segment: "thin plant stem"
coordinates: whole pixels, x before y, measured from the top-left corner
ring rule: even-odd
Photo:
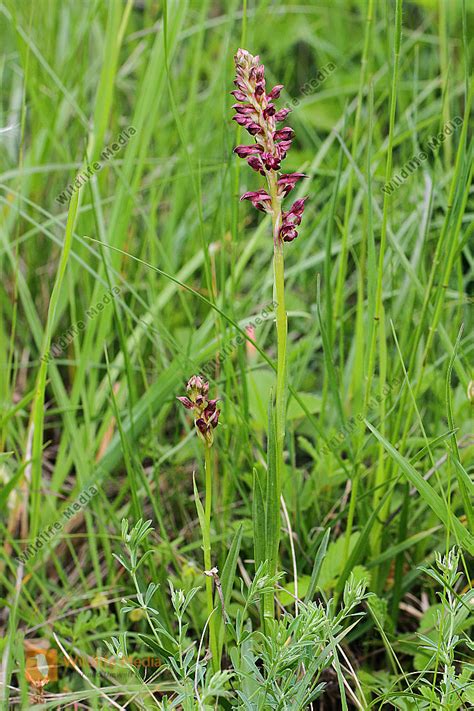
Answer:
[[[276,175],[272,172],[269,177],[270,194],[272,199],[272,218],[274,249],[274,286],[276,303],[277,353],[277,374],[275,408],[277,458],[277,471],[281,474],[283,467],[283,446],[285,431],[286,381],[287,319],[285,304],[284,261],[283,242],[279,234],[282,221],[281,201],[277,194],[277,182]],[[281,477],[278,482],[281,484]]]
[[[283,456],[285,429],[286,389],[286,360],[287,338],[287,317],[285,305],[284,266],[283,242],[280,236],[280,229],[282,222],[281,200],[278,196],[276,174],[272,171],[267,175],[269,191],[272,201],[272,222],[274,246],[274,291],[276,303],[277,355],[277,366],[275,404],[275,466],[276,484],[274,495],[275,508],[279,511],[284,464]],[[270,574],[275,574],[277,568],[280,531],[278,523],[273,532],[273,539],[270,543],[273,550],[270,559]],[[274,605],[273,594],[265,595],[264,604],[264,618],[274,618]]]
[[[211,570],[212,566],[211,549],[211,525],[212,503],[212,490],[213,484],[211,446],[205,445],[205,529],[203,533],[204,569],[206,572]],[[215,633],[215,625],[213,615],[214,608],[213,601],[213,577],[206,575],[206,589],[207,611],[209,622],[209,643],[212,656],[212,664],[215,672],[218,670],[219,664],[217,641]]]
[[[283,250],[281,244],[276,244],[274,254],[274,267],[275,289],[277,303],[276,312],[277,342],[278,355],[277,356],[277,374],[275,408],[277,460],[277,471],[281,475],[283,468],[283,448],[285,432],[286,381],[286,358],[287,336],[287,318],[285,306],[284,287],[284,263]],[[279,484],[281,484],[281,476],[279,478]]]

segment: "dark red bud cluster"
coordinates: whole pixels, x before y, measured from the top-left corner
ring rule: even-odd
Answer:
[[[283,241],[290,242],[296,238],[298,234],[296,227],[300,225],[304,209],[304,205],[306,198],[302,198],[295,201],[289,211],[282,213],[282,225],[280,229],[280,235]]]
[[[209,383],[197,374],[191,377],[186,386],[187,396],[182,396],[176,397],[186,409],[194,411],[194,423],[198,434],[207,446],[211,446],[213,442],[213,430],[218,426],[220,411],[217,407],[217,399],[208,400]]]

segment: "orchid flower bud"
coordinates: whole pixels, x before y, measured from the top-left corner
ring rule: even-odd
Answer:
[[[203,379],[200,375],[194,375],[189,380],[186,387],[187,396],[182,396],[176,397],[186,409],[194,411],[194,422],[197,434],[209,448],[213,443],[213,431],[217,426],[219,421],[220,411],[217,407],[218,399],[208,400],[209,383]]]

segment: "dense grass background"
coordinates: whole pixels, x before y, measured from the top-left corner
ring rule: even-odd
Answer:
[[[455,667],[462,689],[442,701],[443,655],[433,662],[416,633],[422,631],[442,647],[443,632],[436,626],[437,592],[450,589],[421,569],[456,544],[461,549],[456,594],[467,594],[471,586],[473,430],[472,341],[473,234],[471,69],[474,8],[471,0],[422,0],[397,4],[380,0],[335,0],[310,3],[250,1],[13,0],[0,3],[2,96],[0,146],[0,317],[1,557],[2,693],[4,708],[33,707],[22,640],[42,639],[73,656],[109,654],[105,642],[129,630],[129,652],[143,656],[143,611],[122,612],[121,598],[135,595],[130,578],[112,555],[122,553],[121,520],[151,519],[154,531],[142,548],[153,551],[139,571],[143,584],[160,583],[153,601],[167,630],[175,634],[168,580],[185,591],[201,586],[187,610],[187,644],[199,643],[205,623],[201,539],[193,492],[193,472],[200,493],[204,482],[202,449],[176,399],[190,375],[204,367],[223,409],[216,434],[212,541],[215,563],[221,572],[233,541],[240,540],[235,578],[230,579],[228,611],[232,619],[243,606],[242,591],[254,576],[255,476],[265,469],[267,409],[274,378],[275,332],[269,305],[273,299],[271,224],[237,199],[243,191],[260,187],[257,176],[232,154],[239,133],[231,121],[233,54],[240,45],[263,58],[269,82],[285,84],[281,103],[294,107],[288,121],[297,136],[284,168],[309,174],[300,194],[310,195],[299,238],[285,249],[289,342],[288,381],[297,398],[289,396],[282,522],[280,604],[293,616],[295,597],[338,602],[349,573],[367,580],[372,602],[344,640],[344,669],[329,666],[321,678],[327,685],[312,708],[467,708],[469,704],[468,619],[461,617]],[[199,708],[182,698],[165,671],[148,687],[133,677],[100,673],[93,665],[78,672],[64,667],[39,697],[45,708],[123,708]],[[102,168],[66,201],[57,199],[85,165],[100,161]],[[428,156],[389,196],[381,189],[421,150]],[[23,564],[16,559],[39,534],[58,521],[65,525]],[[429,144],[455,116],[463,122],[433,150]],[[64,513],[92,485],[98,491],[68,519]],[[226,635],[222,668],[236,668],[231,637]],[[289,691],[280,704],[240,708],[299,708]],[[258,607],[248,606],[244,623],[259,629]],[[250,324],[258,349],[237,335]],[[240,704],[235,680],[225,704]],[[311,575],[327,543],[317,581]],[[432,699],[423,701],[422,685],[432,689]],[[317,73],[329,63],[335,68],[325,76]],[[118,144],[128,127],[135,132]]]

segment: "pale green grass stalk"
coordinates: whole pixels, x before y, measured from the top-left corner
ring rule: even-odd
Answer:
[[[375,296],[375,311],[373,323],[371,327],[371,335],[369,351],[368,373],[365,394],[365,412],[367,412],[367,404],[370,397],[372,381],[375,369],[376,349],[376,342],[379,341],[379,359],[382,364],[384,360],[383,356],[385,340],[385,333],[381,330],[382,324],[383,297],[384,260],[386,247],[389,207],[391,203],[390,196],[384,193],[383,208],[376,289]],[[399,73],[400,52],[402,32],[403,0],[397,0],[395,12],[395,27],[393,57],[393,67],[390,99],[389,128],[385,178],[387,183],[390,179],[392,174],[393,158],[393,146],[395,127]],[[379,446],[379,462],[375,482],[374,506],[376,508],[382,492],[380,486],[386,481],[386,468],[383,463],[383,448]],[[381,526],[375,530],[372,540],[372,544],[376,553],[380,550]],[[351,493],[351,508],[352,506],[352,497],[357,497],[357,491]]]
[[[276,303],[277,357],[277,365],[274,415],[275,419],[275,484],[272,488],[272,498],[271,509],[279,512],[284,464],[284,452],[286,405],[286,359],[287,337],[287,316],[285,304],[284,259],[284,244],[280,236],[280,230],[282,217],[281,202],[277,194],[277,186],[276,177],[272,171],[269,180],[269,193],[272,199],[272,229],[274,248],[273,266],[274,270],[274,292]],[[277,569],[280,534],[280,522],[278,514],[274,520],[274,529],[266,532],[270,539],[266,542],[269,553],[270,575],[274,575]],[[264,598],[264,618],[273,619],[275,602],[272,594],[267,594]],[[269,467],[267,474],[269,478],[273,476],[273,468]]]
[[[414,388],[412,400],[408,399],[408,390],[405,390],[401,398],[399,414],[395,423],[394,432],[399,436],[401,430],[400,449],[403,451],[408,435],[415,402],[421,389],[428,356],[441,314],[441,310],[445,297],[445,290],[443,286],[448,282],[452,267],[458,237],[461,227],[460,215],[458,212],[458,222],[454,225],[447,257],[442,258],[445,242],[449,235],[450,218],[459,185],[465,185],[463,200],[467,199],[467,184],[460,180],[465,156],[465,145],[467,138],[467,126],[471,108],[472,96],[472,81],[471,81],[464,111],[464,121],[460,138],[453,175],[450,185],[446,211],[440,235],[436,245],[435,252],[419,320],[419,324],[415,332],[407,370],[409,372],[414,368],[422,335],[422,327],[426,322],[430,309],[430,302],[439,268],[440,262],[445,263],[442,271],[440,284],[435,293],[435,304],[421,361],[420,371]],[[471,161],[468,175],[472,175],[473,166]]]
[[[351,146],[351,155],[355,159],[359,146],[359,137],[361,126],[364,93],[366,89],[369,66],[373,17],[374,11],[374,0],[366,0],[366,20],[364,36],[364,42],[361,60],[361,66],[354,123]],[[344,287],[346,278],[350,221],[352,215],[354,172],[351,169],[346,187],[343,230],[340,259],[334,298],[334,318],[336,322],[340,318],[344,294]],[[339,344],[341,362],[344,362],[344,338],[343,329],[341,329]]]
[[[212,563],[211,548],[211,530],[212,508],[213,475],[212,458],[212,452],[211,447],[205,445],[205,534],[203,530],[204,566],[206,578],[206,587],[207,611],[209,622],[209,636],[210,648],[212,656],[212,665],[215,672],[219,669],[219,659],[216,634],[216,627],[214,615],[213,588],[213,578],[210,572],[213,567]]]
[[[431,321],[423,354],[421,372],[416,384],[415,397],[417,396],[421,388],[428,355],[435,335],[445,297],[445,285],[450,275],[458,237],[461,226],[458,212],[458,222],[451,236],[449,231],[451,216],[459,186],[466,185],[461,179],[463,166],[465,159],[468,126],[472,103],[472,92],[473,82],[472,78],[466,80],[466,100],[464,110],[464,120],[457,150],[454,169],[447,198],[445,216],[443,220],[441,232],[437,241],[424,297],[418,325],[415,331],[408,368],[408,372],[414,367],[424,327],[428,319],[437,275],[440,283],[435,292],[435,316],[431,316]],[[405,391],[395,426],[395,432],[399,433],[403,421],[405,423],[401,441],[405,443],[411,421],[412,408],[408,405],[408,414],[405,408],[407,404],[405,401],[408,396]],[[450,236],[450,249],[448,253],[448,259],[443,258],[446,242]],[[444,264],[443,273],[439,275],[440,263]],[[466,58],[466,77],[468,77],[469,65]],[[472,175],[472,160],[469,168]],[[463,200],[467,199],[466,192]]]
[[[32,407],[31,422],[30,427],[33,432],[33,439],[31,457],[32,464],[31,471],[30,496],[30,516],[29,535],[34,539],[39,532],[42,482],[42,455],[43,445],[45,394],[49,352],[51,347],[57,307],[59,300],[71,249],[74,228],[76,221],[81,193],[79,189],[73,196],[71,200],[62,251],[48,309],[48,314],[41,353],[41,362],[37,378],[35,398]]]
[[[216,635],[216,625],[214,613],[213,590],[213,584],[211,546],[212,491],[213,486],[212,463],[212,456],[211,447],[206,444],[204,445],[205,459],[205,505],[203,509],[199,496],[195,481],[194,486],[195,499],[201,530],[203,547],[207,616],[207,624],[209,632],[209,645],[212,656],[211,664],[214,671],[218,671],[220,667],[220,654],[217,636]]]
[[[451,110],[449,99],[450,94],[449,87],[450,78],[449,55],[449,48],[448,9],[448,4],[447,0],[438,0],[439,24],[440,65],[441,75],[443,86],[443,92],[445,96],[443,103],[443,125],[451,118],[450,110]],[[450,168],[452,161],[452,137],[448,135],[443,146],[445,167]]]

